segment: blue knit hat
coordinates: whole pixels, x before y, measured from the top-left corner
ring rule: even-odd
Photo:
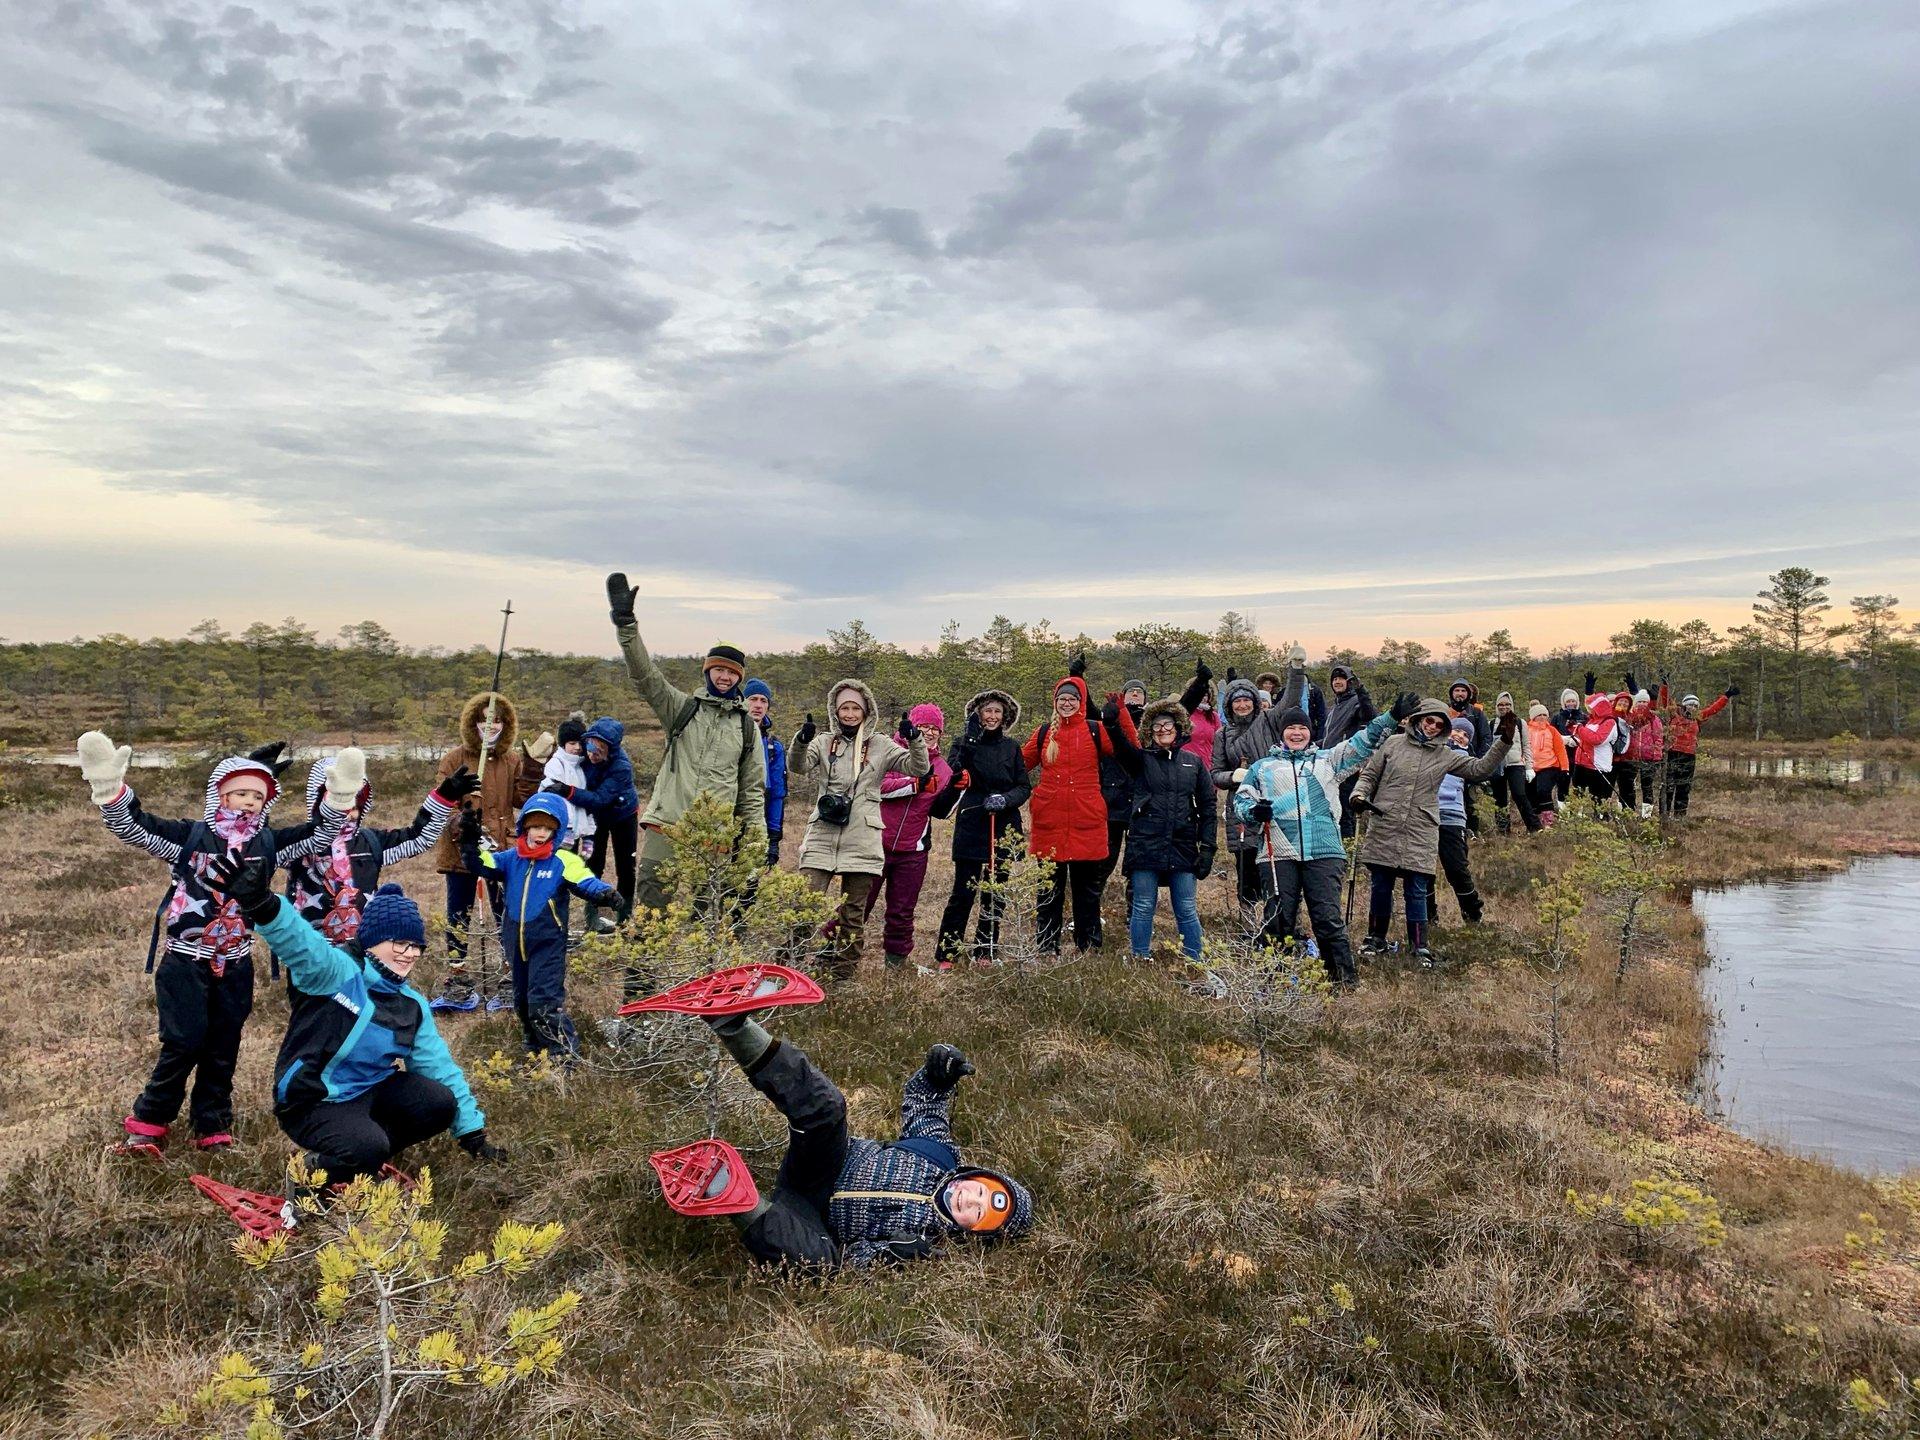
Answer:
[[[771,703],[773,699],[773,693],[770,686],[764,680],[757,678],[747,680],[742,693],[744,699],[749,699],[756,695],[763,696]]]
[[[420,910],[398,884],[388,883],[380,886],[366,903],[356,938],[363,951],[369,951],[384,941],[409,941],[424,948],[426,941],[424,921]]]

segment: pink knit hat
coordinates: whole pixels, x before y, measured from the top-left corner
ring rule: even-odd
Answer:
[[[923,703],[913,707],[909,712],[909,719],[916,727],[935,728],[944,732],[945,728],[944,714],[939,706],[931,703]]]

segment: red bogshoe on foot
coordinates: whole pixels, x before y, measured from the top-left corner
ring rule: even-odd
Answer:
[[[203,1152],[224,1151],[232,1148],[236,1143],[234,1136],[226,1132],[219,1132],[196,1137],[195,1148]]]
[[[660,1180],[667,1205],[679,1214],[696,1217],[738,1214],[751,1210],[759,1201],[758,1189],[739,1152],[727,1142],[711,1138],[648,1156]]]
[[[191,1176],[192,1185],[219,1206],[247,1233],[259,1239],[267,1239],[293,1228],[287,1222],[284,1197],[245,1190],[219,1182],[205,1175]]]
[[[625,1016],[649,1012],[670,1012],[702,1017],[721,1017],[779,1006],[817,1003],[825,998],[824,991],[812,978],[797,970],[771,963],[728,968],[679,984],[658,995],[622,1005],[617,1014]]]
[[[123,1137],[113,1148],[119,1153],[154,1160],[162,1159],[169,1126],[141,1121],[131,1115],[123,1119]]]

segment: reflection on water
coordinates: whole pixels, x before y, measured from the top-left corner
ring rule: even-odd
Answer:
[[[1761,779],[1790,779],[1835,786],[1860,785],[1881,789],[1920,789],[1920,765],[1892,760],[1812,756],[1740,757],[1736,758],[1705,756],[1696,762],[1701,773]]]
[[[158,769],[206,763],[212,758],[208,752],[189,749],[141,749],[136,746],[130,762],[132,769]],[[400,758],[409,760],[436,761],[445,753],[445,747],[395,743],[373,743],[360,746],[370,760],[390,760]],[[47,764],[76,767],[80,764],[75,750],[29,753],[14,753],[7,756],[8,760],[28,764]],[[295,746],[290,753],[297,762],[336,755],[343,746]]]
[[[1891,857],[1859,862],[1842,874],[1774,881],[1694,894],[1712,961],[1701,982],[1720,1020],[1704,1084],[1719,1113],[1743,1133],[1868,1172],[1891,1172],[1920,1167],[1920,859]]]

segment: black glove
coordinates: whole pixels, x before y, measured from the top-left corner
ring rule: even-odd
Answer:
[[[1007,796],[1003,793],[992,793],[987,796],[984,802],[985,808],[990,811],[997,812],[1004,810],[1007,804]]]
[[[919,733],[918,727],[911,721],[909,712],[903,712],[900,722],[898,732],[901,739],[910,745]]]
[[[607,575],[606,586],[610,609],[610,618],[616,626],[636,623],[635,606],[637,587],[630,586],[625,572],[614,572]]]
[[[984,738],[984,728],[977,711],[970,711],[968,715],[962,738],[964,742],[970,744]]]
[[[278,910],[278,898],[270,891],[272,868],[263,857],[248,857],[229,851],[217,857],[208,867],[203,877],[207,886],[235,903],[248,923],[256,927],[273,919]]]
[[[503,1163],[509,1158],[506,1149],[489,1142],[486,1130],[482,1128],[458,1137],[458,1143],[473,1159],[493,1163]]]
[[[1248,817],[1250,821],[1264,826],[1272,821],[1274,814],[1272,802],[1268,799],[1263,798],[1249,808]]]
[[[1204,660],[1204,658],[1196,661],[1194,676],[1195,680],[1204,684],[1211,681],[1213,673]]]
[[[481,788],[481,780],[464,764],[439,782],[435,792],[449,806],[459,806],[461,801]]]
[[[556,780],[548,780],[541,787],[541,793],[550,793],[559,795],[569,800],[573,797],[575,786]]]
[[[1597,692],[1597,674],[1591,670],[1584,672],[1584,682],[1583,695],[1591,695]]]
[[[943,1043],[931,1046],[922,1068],[928,1082],[934,1089],[944,1092],[952,1090],[963,1077],[976,1073],[973,1065],[957,1047]]]
[[[1101,711],[1101,717],[1104,724],[1110,727],[1117,727],[1119,723],[1120,704],[1117,695],[1109,695]]]
[[[1210,848],[1205,848],[1200,851],[1198,859],[1193,872],[1196,881],[1203,881],[1210,875],[1214,860],[1214,850]]]
[[[1624,677],[1626,690],[1629,695],[1636,693],[1639,689],[1633,672],[1626,672]]]
[[[616,924],[625,924],[632,914],[634,907],[634,902],[623,896],[617,896],[612,902],[611,907]]]
[[[816,738],[818,731],[813,714],[809,712],[805,715],[803,724],[796,733],[793,742],[793,748],[803,749],[810,744]]]
[[[1502,740],[1511,743],[1517,734],[1518,726],[1518,716],[1510,711],[1500,715],[1497,727],[1497,732]]]
[[[286,741],[277,741],[249,752],[247,759],[267,765],[276,779],[287,771],[293,764],[292,758],[280,758],[287,747]]]
[[[1420,697],[1412,692],[1401,692],[1396,697],[1389,711],[1391,717],[1397,725],[1403,723],[1420,708]]]
[[[1230,665],[1226,673],[1226,683],[1230,684],[1239,678],[1238,677],[1236,668]]]
[[[1356,794],[1349,799],[1348,807],[1356,816],[1366,813],[1378,813],[1378,808],[1369,797],[1361,796]]]
[[[480,815],[474,810],[463,806],[458,831],[458,846],[463,851],[471,850],[477,852],[481,847],[483,831]]]
[[[1086,659],[1084,651],[1075,654],[1072,658],[1068,668],[1069,677],[1083,677],[1086,669]]]
[[[1724,689],[1723,694],[1730,698],[1739,696],[1742,693],[1740,687],[1736,684],[1729,683]]]

